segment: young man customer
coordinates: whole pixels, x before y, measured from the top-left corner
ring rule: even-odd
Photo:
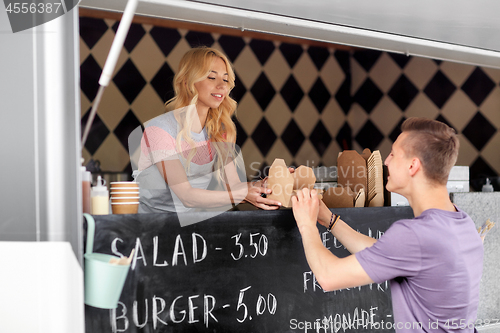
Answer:
[[[482,272],[483,246],[474,224],[468,215],[453,205],[449,198],[446,186],[449,173],[457,158],[460,143],[454,130],[441,122],[419,118],[409,118],[402,125],[402,132],[394,143],[390,154],[385,161],[388,171],[387,191],[401,194],[407,198],[413,210],[415,219],[396,221],[378,241],[356,232],[329,210],[317,197],[315,191],[303,190],[292,199],[293,211],[302,239],[307,260],[319,284],[326,290],[334,290],[390,280],[394,317],[394,328],[399,332],[474,332],[479,298],[479,286]],[[338,258],[323,246],[316,225],[316,221],[330,229],[331,233],[353,254],[345,258]]]

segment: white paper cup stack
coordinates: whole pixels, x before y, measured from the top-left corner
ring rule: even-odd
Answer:
[[[135,214],[138,212],[139,202],[139,183],[132,181],[123,181],[119,182],[110,182],[111,198],[111,206],[113,214]]]

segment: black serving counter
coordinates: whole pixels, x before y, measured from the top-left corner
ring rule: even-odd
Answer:
[[[318,331],[323,332],[350,332],[373,332],[381,322],[392,322],[392,309],[388,283],[369,285],[348,290],[324,292],[316,281],[306,261],[301,240],[291,209],[282,209],[275,211],[231,211],[222,213],[200,222],[181,227],[176,214],[147,214],[94,216],[96,229],[93,252],[128,256],[134,247],[135,254],[117,309],[107,310],[86,306],[86,332],[257,332],[261,333]],[[360,232],[378,238],[395,220],[414,217],[410,207],[381,207],[335,209],[342,219]],[[326,229],[320,226],[320,233],[326,247],[338,256],[345,256],[349,254]],[[196,219],[203,220],[203,213],[198,213]]]

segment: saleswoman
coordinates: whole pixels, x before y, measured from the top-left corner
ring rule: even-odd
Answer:
[[[260,183],[241,182],[238,169],[243,163],[235,148],[236,128],[231,118],[236,109],[237,103],[228,94],[234,86],[235,76],[232,66],[226,56],[216,49],[200,47],[191,49],[181,59],[178,71],[173,80],[175,96],[166,103],[167,112],[149,121],[146,126],[141,141],[141,153],[135,178],[140,184],[140,203],[139,212],[156,212],[173,211],[180,213],[196,210],[211,209],[230,206],[245,201],[265,210],[279,208],[280,202],[263,198],[260,194],[272,192]],[[212,190],[208,187],[214,180],[219,186],[219,190]]]

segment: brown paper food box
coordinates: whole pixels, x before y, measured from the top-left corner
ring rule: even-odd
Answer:
[[[268,187],[272,189],[272,193],[267,196],[267,198],[281,202],[283,207],[292,207],[291,198],[294,194],[294,192],[305,187],[312,189],[316,181],[316,178],[312,169],[312,168],[304,166],[300,166],[292,173],[290,173],[284,159],[275,159],[269,170],[268,177]]]
[[[322,195],[322,199],[325,204],[328,208],[341,208],[364,207],[365,205],[365,194],[363,188],[357,193],[353,192],[349,187],[329,187]]]
[[[367,165],[366,161],[360,154],[353,150],[346,150],[339,155],[337,162],[337,171],[338,181],[337,179],[338,186],[346,187],[350,187],[355,193],[359,192],[362,187],[367,194]]]
[[[365,160],[367,162],[371,155],[372,154],[369,148],[365,148],[361,154],[360,154]]]
[[[337,161],[337,187],[332,187],[328,188],[323,195],[323,201],[328,208],[339,208],[364,207],[367,188],[367,160],[371,154],[369,149],[365,149],[361,155],[353,150],[349,150],[339,153]]]
[[[349,208],[354,207],[355,194],[350,187],[329,187],[323,194],[323,201],[328,208]]]

